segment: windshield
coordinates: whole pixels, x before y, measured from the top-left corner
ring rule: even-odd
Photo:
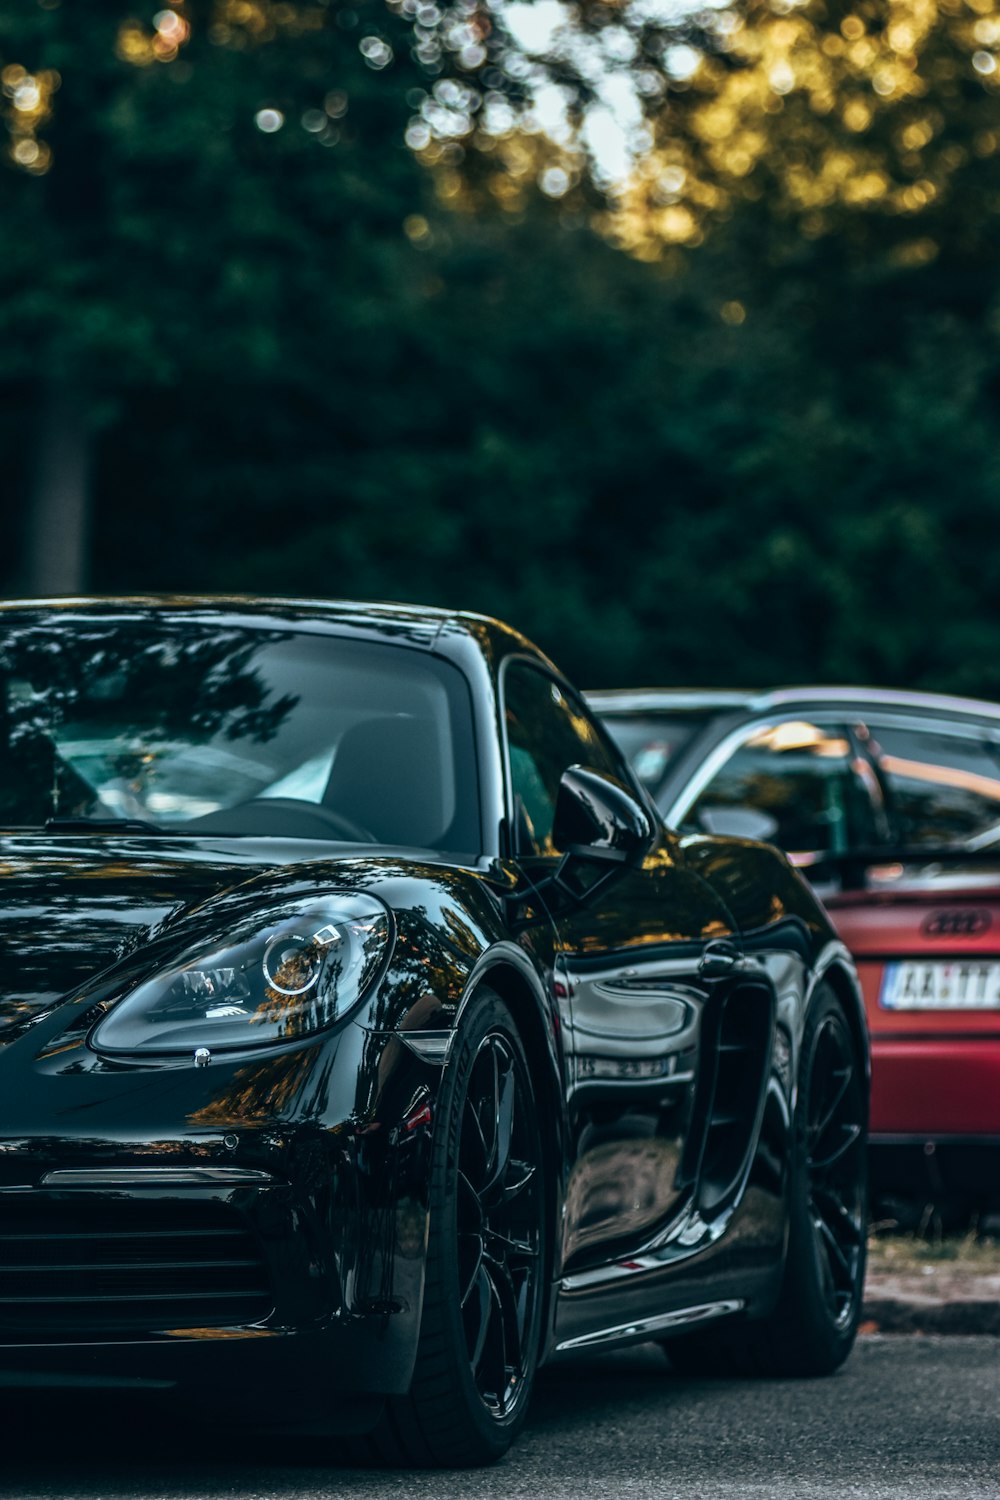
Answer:
[[[232,626],[157,613],[116,617],[38,612],[10,616],[0,624],[0,826],[136,821],[159,831],[260,834],[411,845],[472,854],[481,846],[469,692],[454,666],[411,648],[277,628]]]

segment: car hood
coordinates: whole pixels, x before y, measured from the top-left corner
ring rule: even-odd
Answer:
[[[180,927],[187,931],[196,926],[199,908],[212,901],[207,917],[221,922],[229,896],[234,907],[258,899],[290,898],[322,881],[325,888],[355,889],[388,867],[399,869],[402,857],[380,848],[272,839],[196,839],[76,835],[54,836],[0,836],[0,1045],[5,1044],[105,970]],[[434,856],[420,852],[420,863],[437,863]]]

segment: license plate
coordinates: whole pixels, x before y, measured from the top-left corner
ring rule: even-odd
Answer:
[[[879,999],[880,1007],[893,1010],[988,1010],[1000,1008],[1000,963],[956,960],[890,962],[885,966]]]

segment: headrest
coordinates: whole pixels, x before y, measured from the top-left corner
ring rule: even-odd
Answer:
[[[350,728],[339,742],[322,803],[370,831],[379,842],[435,847],[445,831],[445,813],[442,791],[443,768],[437,729],[433,722],[397,714],[365,721]]]

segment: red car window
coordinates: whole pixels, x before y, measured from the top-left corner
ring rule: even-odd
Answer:
[[[973,847],[987,847],[993,833],[1000,844],[1000,749],[984,739],[930,726],[919,728],[869,720],[870,747],[887,792],[887,800],[899,840],[904,843],[944,843],[970,841]]]

